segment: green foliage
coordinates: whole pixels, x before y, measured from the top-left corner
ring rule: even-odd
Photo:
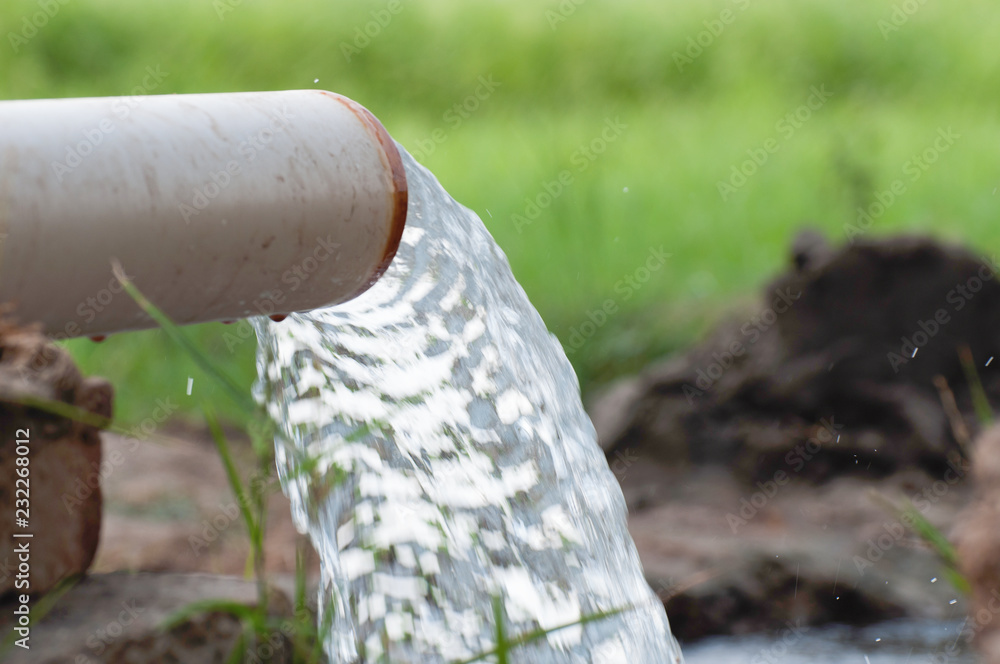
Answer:
[[[246,411],[229,398],[225,387],[211,380],[194,359],[179,350],[163,330],[158,329],[110,336],[105,342],[95,343],[87,339],[76,339],[65,343],[84,374],[99,375],[109,378],[115,386],[115,419],[128,435],[142,438],[146,432],[133,429],[150,420],[158,401],[166,401],[178,407],[178,412],[192,420],[201,420],[202,404],[210,404],[219,415],[228,421],[247,424]],[[255,355],[256,339],[228,350],[225,336],[233,333],[233,326],[212,323],[183,328],[185,335],[206,355],[215,359],[247,394],[256,374]],[[187,394],[188,378],[193,379],[191,396]]]
[[[977,420],[981,427],[985,430],[995,418],[987,396],[982,384],[971,350],[968,345],[963,345],[958,348],[959,359],[968,384]]]
[[[960,592],[967,596],[970,594],[971,590],[968,582],[960,572],[958,556],[953,546],[942,532],[927,520],[915,507],[912,503],[907,502],[902,511],[903,516],[911,526],[912,530],[928,544],[945,566],[945,574],[951,584]]]
[[[577,620],[548,629],[538,628],[514,637],[508,635],[502,599],[498,596],[494,596],[492,601],[496,646],[492,649],[469,659],[459,662],[455,664],[471,664],[495,657],[497,664],[510,664],[512,652],[517,648],[545,638],[551,634],[564,629],[603,620],[630,609],[623,608],[606,611],[599,611],[585,616]]]
[[[388,1],[169,0],[139,4],[117,0],[76,0],[66,4],[25,44],[0,48],[0,98],[131,94],[151,67],[167,74],[152,94],[320,87],[343,93],[370,107],[397,139],[429,167],[455,197],[482,215],[549,327],[568,346],[584,390],[693,341],[733,298],[749,298],[767,277],[784,266],[790,236],[805,221],[844,241],[847,223],[901,177],[907,190],[875,220],[869,233],[929,232],[988,250],[1000,241],[1000,225],[995,224],[1000,99],[993,91],[1000,55],[993,42],[1000,16],[986,0],[963,0],[957,4],[925,3],[896,30],[887,30],[895,4],[892,0],[742,1],[590,0],[563,17],[555,0],[401,1],[401,10],[367,42],[359,36]],[[200,410],[184,392],[188,376],[202,378],[193,362],[169,350],[161,331],[69,345],[86,371],[98,370],[121,387],[118,400],[123,421],[140,421],[156,398],[171,396],[194,418]],[[222,358],[234,380],[248,386],[254,373],[251,344],[222,341],[234,329],[211,325],[192,332],[206,354]],[[718,184],[770,137],[781,146],[737,191],[723,200]],[[938,128],[951,126],[961,138],[914,182],[902,172],[906,162],[932,145]],[[775,127],[823,84],[833,96],[787,139]],[[573,154],[599,137],[606,120],[617,118],[628,127],[585,169]],[[35,0],[14,0],[0,6],[1,35],[20,34],[24,18],[40,10]],[[513,222],[566,169],[573,181],[526,226]],[[650,249],[662,246],[673,256],[637,290],[622,282],[642,266]],[[725,9],[733,20],[688,63],[679,60]],[[476,93],[482,76],[500,85],[465,116],[447,113]],[[573,336],[608,299],[618,311],[591,335]],[[219,392],[199,391],[226,419],[240,419]]]
[[[944,575],[956,590],[964,595],[968,596],[971,591],[969,583],[960,571],[959,560],[954,547],[940,530],[926,519],[924,515],[907,499],[901,508],[879,492],[873,492],[872,497],[878,503],[901,524],[905,526],[921,539],[930,550],[935,554],[942,565]]]

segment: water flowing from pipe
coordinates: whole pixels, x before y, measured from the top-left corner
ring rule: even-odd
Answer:
[[[333,631],[326,648],[332,662],[451,662],[469,658],[496,646],[493,597],[499,596],[508,637],[567,624],[596,613],[631,607],[617,615],[556,631],[512,651],[513,663],[671,664],[682,661],[661,603],[645,582],[636,550],[627,530],[625,503],[581,403],[578,381],[558,341],[549,332],[510,271],[508,261],[477,216],[451,199],[432,176],[401,149],[409,181],[410,213],[399,251],[387,274],[363,296],[345,304],[290,317],[280,324],[258,319],[259,350],[256,395],[279,426],[275,457],[299,529],[308,533],[322,561],[321,603],[332,606]]]

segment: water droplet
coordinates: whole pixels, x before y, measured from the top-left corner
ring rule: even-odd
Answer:
[[[314,84],[319,82],[319,79],[317,78],[315,79],[314,80]]]
[[[957,599],[953,599],[949,601],[949,605],[953,605],[957,603]]]
[[[936,583],[938,579],[939,578],[935,577],[931,579],[931,583]]]
[[[187,396],[191,396],[192,392],[193,382],[193,377],[188,376],[186,392]]]

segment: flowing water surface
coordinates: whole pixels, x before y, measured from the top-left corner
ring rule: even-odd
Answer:
[[[258,320],[260,381],[255,391],[281,429],[276,446],[279,471],[299,528],[308,532],[322,560],[321,601],[332,603],[333,630],[327,649],[333,662],[453,662],[493,649],[497,638],[493,598],[498,596],[508,637],[574,623],[596,613],[628,608],[622,613],[559,630],[513,651],[514,663],[671,664],[682,661],[660,602],[647,586],[626,523],[625,504],[580,401],[578,381],[559,343],[549,332],[511,273],[506,258],[476,215],[452,200],[431,175],[404,152],[410,198],[408,221],[397,256],[385,276],[364,295],[346,304],[290,317],[280,324]]]

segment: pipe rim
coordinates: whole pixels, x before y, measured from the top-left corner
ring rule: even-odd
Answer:
[[[378,141],[382,149],[385,162],[391,175],[393,206],[390,229],[383,252],[382,260],[378,263],[369,280],[347,298],[348,301],[357,297],[373,286],[381,277],[389,267],[398,249],[405,226],[408,207],[408,185],[403,161],[395,142],[380,121],[365,107],[349,98],[327,91],[320,92],[336,98],[353,112],[363,123]]]

